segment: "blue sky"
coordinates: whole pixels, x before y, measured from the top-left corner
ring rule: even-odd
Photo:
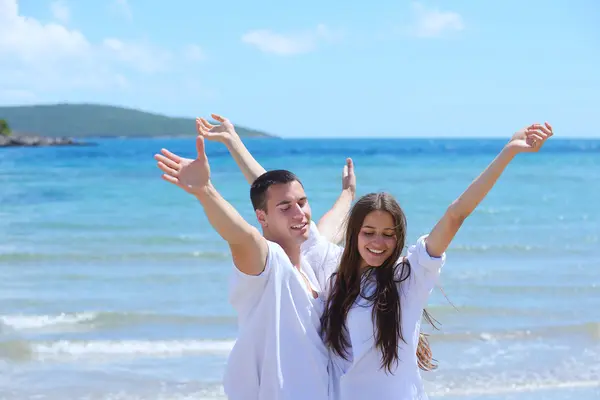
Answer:
[[[0,105],[66,102],[88,102],[120,105],[176,116],[205,116],[214,111],[230,118],[233,122],[288,137],[394,137],[453,136],[507,137],[517,129],[532,122],[549,120],[562,137],[600,137],[595,124],[600,110],[600,4],[592,0],[522,1],[351,1],[323,3],[309,0],[292,4],[280,1],[120,0],[0,0]]]

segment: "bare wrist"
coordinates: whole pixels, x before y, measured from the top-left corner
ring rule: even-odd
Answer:
[[[228,149],[233,146],[237,143],[241,142],[241,140],[239,136],[236,132],[231,133],[233,134],[228,135],[223,138],[222,143],[225,144]]]
[[[344,188],[343,187],[341,196],[347,196],[352,200],[354,200],[355,196],[355,189],[350,187],[347,188]]]
[[[210,181],[207,184],[201,187],[196,190],[194,190],[194,196],[201,202],[208,197],[212,195],[213,195],[216,190]]]
[[[515,146],[510,143],[506,144],[500,153],[500,156],[511,158],[515,156],[519,153],[519,149]]]

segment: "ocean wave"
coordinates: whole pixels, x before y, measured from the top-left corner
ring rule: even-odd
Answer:
[[[0,324],[16,331],[22,331],[39,330],[56,332],[91,329],[96,330],[153,323],[159,323],[173,325],[233,325],[238,321],[234,316],[207,316],[172,314],[162,314],[138,312],[84,312],[80,313],[64,313],[56,315],[8,315],[0,316]]]
[[[575,380],[567,381],[549,380],[537,382],[512,382],[508,381],[503,384],[495,384],[489,385],[490,381],[483,381],[478,384],[465,388],[447,388],[430,391],[428,395],[433,397],[460,396],[472,396],[495,395],[509,394],[527,392],[533,392],[550,390],[565,389],[591,388],[600,387],[600,381],[596,379],[591,379],[587,380]]]
[[[61,326],[77,324],[93,320],[97,314],[93,313],[78,313],[74,314],[44,315],[12,315],[0,316],[0,322],[10,328],[17,330],[37,329],[55,326]]]
[[[561,256],[568,255],[580,255],[589,254],[592,249],[585,243],[593,243],[597,240],[592,236],[586,236],[581,243],[543,244],[511,243],[497,244],[499,243],[467,244],[452,244],[449,248],[448,252],[455,253],[465,253],[478,256],[476,257],[495,255],[502,255],[521,256],[530,255],[538,257],[542,255],[547,258],[549,254]]]
[[[515,253],[534,252],[538,253],[549,249],[545,247],[537,245],[521,244],[478,244],[474,245],[460,244],[452,245],[449,251],[456,252],[481,253],[495,252],[498,253]]]
[[[583,297],[600,294],[600,284],[590,283],[588,285],[568,283],[562,284],[532,285],[523,284],[521,285],[489,285],[470,283],[468,286],[470,292],[484,292],[490,294],[495,294],[508,295],[513,294],[521,296],[532,295],[564,296]]]
[[[468,332],[444,332],[442,327],[441,331],[436,331],[431,334],[431,342],[454,342],[483,341],[488,342],[518,340],[529,340],[543,338],[552,338],[562,336],[584,335],[593,340],[600,340],[600,322],[586,322],[586,323],[559,325],[550,325],[542,327],[527,329],[521,329],[498,331]]]
[[[0,253],[0,263],[5,264],[23,262],[59,262],[63,263],[70,262],[76,262],[86,264],[97,262],[147,261],[170,261],[199,259],[206,260],[216,260],[220,261],[231,260],[230,254],[225,251],[193,251],[171,252],[154,252],[150,251],[140,252],[133,252],[111,253],[95,251],[90,250],[89,252],[73,253],[43,253],[39,252],[13,251]]]
[[[96,263],[151,262],[201,261],[231,262],[231,257],[227,249],[219,250],[195,250],[187,246],[179,251],[156,251],[159,247],[154,243],[145,251],[137,251],[125,250],[121,252],[112,252],[91,248],[87,251],[73,252],[50,252],[17,250],[13,247],[0,250],[0,264],[8,266],[13,265],[17,266],[23,263],[59,263],[64,264],[73,263],[88,265]],[[485,257],[496,254],[517,256],[522,255],[557,254],[561,255],[570,254],[587,254],[590,250],[589,246],[576,246],[568,243],[562,246],[548,246],[528,244],[453,244],[448,251],[458,255],[467,254],[479,257]],[[594,243],[597,239],[585,238],[586,242]]]
[[[0,341],[0,358],[16,361],[23,361],[36,360],[40,361],[53,360],[63,360],[87,358],[96,359],[120,357],[169,357],[187,355],[209,355],[213,354],[226,356],[232,350],[235,340],[158,340],[154,341],[148,340],[92,340],[88,341],[80,340],[36,341],[14,340]]]
[[[486,396],[511,395],[511,394],[544,392],[549,390],[566,391],[564,399],[571,390],[600,388],[600,381],[596,379],[580,379],[564,380],[549,378],[538,378],[531,382],[526,382],[508,379],[503,382],[498,382],[498,379],[488,377],[472,382],[465,382],[461,385],[446,387],[436,384],[433,388],[426,382],[426,392],[432,399],[448,397],[457,398],[461,397]],[[113,389],[97,390],[92,389],[87,393],[81,394],[69,393],[69,399],[89,400],[93,399],[116,400],[227,400],[221,383],[205,383],[203,388],[198,389],[195,385],[182,385],[178,383],[162,382],[158,384],[152,382],[134,391],[130,389],[120,390]],[[2,398],[9,400],[43,399],[54,400],[63,399],[66,393],[59,388],[52,388],[52,390],[46,390],[42,396],[35,394],[30,390],[21,390]],[[579,398],[580,392],[575,392],[567,398]]]
[[[233,315],[210,316],[202,315],[170,314],[163,314],[148,312],[119,312],[103,311],[101,312],[63,313],[55,315],[6,315],[0,316],[0,331],[47,333],[91,331],[98,331],[123,327],[138,326],[149,324],[163,324],[176,329],[180,326],[209,326],[222,325],[234,327],[237,323],[237,318]],[[557,324],[538,327],[498,331],[471,331],[449,332],[444,331],[443,319],[453,314],[460,314],[474,317],[483,316],[529,315],[528,310],[514,310],[509,308],[491,309],[483,307],[469,306],[455,308],[450,305],[438,305],[426,308],[441,324],[441,329],[432,332],[432,340],[444,342],[457,341],[461,342],[477,340],[482,341],[546,338],[568,335],[583,334],[594,340],[600,340],[600,322],[590,322],[567,324],[561,325]],[[531,316],[539,314],[531,312]]]

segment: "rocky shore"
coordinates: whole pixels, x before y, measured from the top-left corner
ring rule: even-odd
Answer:
[[[11,147],[22,146],[29,147],[52,146],[63,146],[84,145],[88,145],[88,143],[81,143],[67,137],[54,137],[32,136],[0,136],[0,147]]]

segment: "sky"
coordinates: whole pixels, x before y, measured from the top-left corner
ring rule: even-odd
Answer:
[[[470,1],[446,0],[402,1],[398,0],[326,2],[307,0],[301,2],[222,0],[213,3],[202,0],[0,0],[0,105],[68,103],[93,103],[117,105],[174,116],[196,117],[219,113],[238,125],[259,129],[284,137],[508,137],[522,126],[548,120],[559,137],[600,137],[596,122],[600,114],[600,2],[589,0]]]

